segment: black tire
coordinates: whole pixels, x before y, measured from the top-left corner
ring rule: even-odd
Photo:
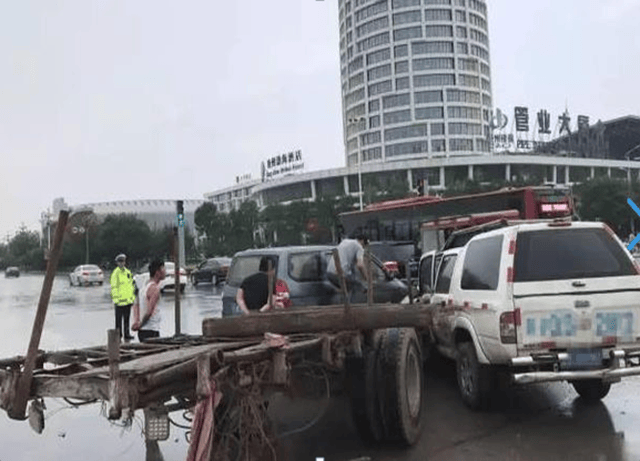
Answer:
[[[379,410],[379,387],[376,382],[379,366],[379,355],[381,343],[381,339],[376,339],[372,345],[364,350],[362,359],[351,359],[348,368],[348,382],[351,405],[351,412],[354,425],[361,439],[367,444],[375,444],[384,440],[384,430],[381,424],[382,420]]]
[[[192,284],[193,286],[197,286],[198,282],[197,278],[196,276],[192,276]]]
[[[463,402],[470,408],[475,410],[488,408],[492,383],[490,370],[481,366],[477,359],[474,343],[470,341],[459,343],[457,350],[456,371],[458,386]]]
[[[103,284],[103,282],[101,281],[97,283],[99,284],[97,285],[102,286]]]
[[[594,403],[598,402],[606,396],[609,392],[611,387],[611,383],[605,383],[601,380],[595,379],[585,380],[573,381],[571,383],[575,390],[586,403]]]
[[[384,383],[383,388],[384,393],[381,398],[384,425],[387,441],[399,443],[404,446],[411,446],[416,443],[420,435],[422,427],[422,409],[423,383],[422,353],[417,335],[413,328],[394,328],[388,330],[384,338],[382,355],[384,364],[381,378]]]

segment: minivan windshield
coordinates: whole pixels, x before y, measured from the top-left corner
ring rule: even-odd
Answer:
[[[514,282],[520,282],[541,281],[636,275],[632,262],[621,246],[602,228],[577,228],[557,229],[534,231],[527,231],[518,233],[514,266]]]

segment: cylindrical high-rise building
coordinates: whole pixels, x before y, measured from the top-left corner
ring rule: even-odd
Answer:
[[[492,105],[489,46],[486,2],[478,0],[339,0],[341,78],[346,158],[348,166],[368,162],[382,162],[429,157],[433,155],[462,155],[489,153],[489,125]]]

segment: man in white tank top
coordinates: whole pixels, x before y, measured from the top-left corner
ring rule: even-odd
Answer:
[[[140,290],[138,297],[134,306],[134,313],[135,321],[132,327],[133,331],[137,330],[140,342],[145,342],[147,339],[160,336],[161,312],[159,308],[160,292],[159,282],[165,278],[165,267],[163,261],[156,259],[150,263],[149,268],[150,276],[150,280],[147,285]],[[142,319],[139,318],[142,312]]]

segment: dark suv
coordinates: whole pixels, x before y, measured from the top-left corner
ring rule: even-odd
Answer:
[[[214,258],[210,258],[200,264],[197,268],[191,275],[192,284],[195,286],[201,283],[212,283],[214,286],[226,280],[228,271],[231,263],[231,258],[223,257],[216,257]]]
[[[293,308],[301,306],[330,305],[342,303],[342,295],[332,283],[326,278],[326,271],[329,259],[335,246],[292,246],[284,247],[246,250],[235,254],[232,261],[226,285],[223,291],[223,316],[233,315],[236,293],[243,280],[248,276],[258,272],[260,259],[264,256],[273,256],[276,260],[276,277],[284,280],[289,287]],[[374,303],[400,303],[408,293],[407,285],[384,270],[380,261],[372,256],[374,271],[373,283],[374,289]],[[366,295],[358,293],[352,301],[358,303],[366,303]]]

